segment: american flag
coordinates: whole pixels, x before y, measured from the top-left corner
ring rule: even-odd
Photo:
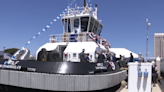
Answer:
[[[88,33],[89,37],[94,41],[96,40],[96,37],[98,41],[100,44],[100,40],[102,40],[102,45],[106,46],[104,47],[109,47],[110,49],[110,45],[109,41],[108,41],[105,39],[104,39],[97,35],[91,32],[92,33]]]

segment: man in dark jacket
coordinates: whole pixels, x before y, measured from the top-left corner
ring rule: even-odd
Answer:
[[[115,62],[116,62],[116,60],[115,53],[112,57],[112,61]]]
[[[80,54],[80,62],[85,62],[86,61],[85,58],[85,52],[84,54],[85,50],[84,48]]]
[[[98,60],[97,62],[100,63],[104,63],[105,59],[105,57],[103,53],[103,50],[100,55],[99,53]]]
[[[130,61],[128,62],[133,62],[133,56],[131,52],[130,54]]]
[[[45,49],[41,49],[41,51],[39,51],[37,58],[38,61],[41,61],[41,57],[44,50]]]

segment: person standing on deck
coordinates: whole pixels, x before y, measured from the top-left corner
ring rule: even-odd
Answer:
[[[112,61],[115,62],[116,62],[116,60],[115,53],[112,57]]]
[[[105,57],[105,62],[107,59],[107,57],[104,51],[103,50],[103,54]]]
[[[86,58],[86,62],[90,62],[89,54],[87,54],[85,60]]]
[[[90,55],[90,61],[93,62],[92,57],[92,55]]]
[[[85,62],[86,61],[85,58],[85,52],[84,54],[85,50],[84,48],[80,54],[80,62]]]
[[[122,57],[121,54],[119,60],[122,61]]]
[[[103,53],[103,50],[100,55],[99,53],[98,60],[97,62],[100,63],[104,63],[105,59],[105,57]]]
[[[130,61],[128,62],[133,62],[133,56],[131,52],[130,54]]]
[[[41,61],[47,61],[47,54],[48,54],[45,48],[43,48],[42,51],[41,57]]]

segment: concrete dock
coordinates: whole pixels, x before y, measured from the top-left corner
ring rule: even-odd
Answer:
[[[160,89],[160,84],[158,83],[154,85],[156,86],[154,87],[152,87],[152,92],[163,92],[161,88]],[[120,92],[128,92],[127,86],[126,86],[119,91]]]

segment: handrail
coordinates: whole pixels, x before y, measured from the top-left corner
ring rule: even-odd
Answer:
[[[57,42],[74,42],[72,41],[79,42],[87,42],[94,41],[88,37],[87,34],[88,33],[81,33],[83,34],[79,34],[78,36],[74,34],[54,34],[50,35],[51,37],[54,36],[54,38],[50,38],[50,40],[54,40]],[[51,42],[52,41],[50,41],[50,42]]]
[[[66,10],[68,11],[62,12],[64,13],[60,15],[63,17],[75,15],[79,15],[84,14],[85,11],[85,14],[89,14],[93,15],[93,8],[91,7],[83,8],[85,7],[78,7],[76,8],[70,8]]]

